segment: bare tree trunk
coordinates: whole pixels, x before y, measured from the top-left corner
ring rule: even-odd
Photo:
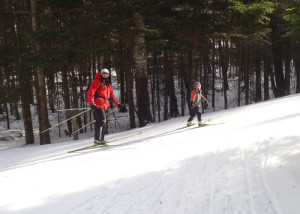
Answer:
[[[213,110],[214,112],[215,110],[215,79],[216,73],[215,66],[216,68],[215,63],[215,45],[213,45],[212,50],[212,83],[211,81],[212,95],[211,103]],[[213,44],[215,43],[213,40]]]
[[[136,91],[137,101],[139,124],[140,127],[145,126],[147,123],[152,122],[152,118],[150,108],[150,99],[148,89],[148,82],[147,65],[146,54],[144,33],[141,31],[145,28],[143,19],[140,14],[136,12],[133,16],[133,20],[135,24],[138,35],[137,34],[134,49],[134,54],[133,54],[135,62],[136,74]]]
[[[203,81],[204,79],[202,86],[203,94],[209,101],[210,99],[208,97],[208,89],[210,88],[210,84],[209,80],[210,76],[212,73],[210,58],[210,51],[205,50],[204,52],[203,50],[203,60],[204,70]],[[206,108],[202,108],[202,109],[203,114]]]
[[[190,95],[191,89],[192,91],[194,87],[194,83],[198,80],[196,80],[196,50],[194,44],[189,53],[190,66],[189,73],[188,85],[189,83],[188,94],[190,100]]]
[[[49,103],[49,107],[53,114],[55,111],[55,87],[54,78],[55,80],[54,76],[54,72],[49,72],[48,75],[48,91]]]
[[[249,103],[249,96],[250,98],[249,87],[250,83],[248,82],[250,81],[249,78],[249,67],[250,69],[249,54],[248,46],[246,43],[245,48],[245,55],[244,59],[245,57],[244,74],[244,80],[245,84],[244,82],[245,88],[245,105],[248,105]]]
[[[154,69],[153,67],[152,79],[151,92],[151,100],[152,98],[151,103],[153,116],[153,120],[155,123],[156,119],[156,115],[155,117],[156,112],[156,108],[155,99],[156,95],[155,91],[156,87],[156,81],[157,65],[157,55],[158,54],[154,53],[153,61],[154,61],[153,65]]]
[[[38,78],[39,90],[37,95],[39,99],[40,116],[39,119],[39,128],[40,132],[49,128],[50,123],[49,122],[48,112],[47,105],[47,99],[45,81],[45,77],[42,71],[41,67],[37,67],[36,70]],[[36,0],[30,0],[31,6],[31,13],[32,29],[34,33],[37,29],[37,19]],[[46,144],[51,144],[49,132],[45,132],[42,134],[40,134],[40,143],[41,145]],[[34,41],[34,45],[35,47],[34,51],[36,52],[40,52],[41,48],[40,44],[36,41]]]
[[[7,103],[5,103],[5,107],[6,117],[7,125],[7,129],[10,129],[10,123],[9,114],[8,107]]]
[[[284,43],[285,45],[284,61],[285,71],[285,80],[286,90],[286,94],[289,95],[291,94],[290,87],[291,86],[290,81],[291,68],[290,64],[291,60],[291,51],[292,53],[291,46],[291,42],[289,38],[287,38]]]
[[[164,120],[168,120],[169,118],[169,110],[168,112],[169,99],[170,83],[171,85],[169,78],[169,68],[168,55],[165,51],[164,53],[164,60],[163,62],[164,68],[163,72],[164,76]]]
[[[227,42],[223,50],[222,44],[220,39],[219,41],[219,46],[220,58],[222,70],[223,81],[223,85],[224,101],[224,108],[227,109],[228,107],[227,96],[228,82],[227,78],[228,62],[226,54],[227,50],[228,43]]]
[[[256,57],[255,64],[255,68],[256,84],[255,97],[255,101],[256,103],[262,101],[261,84],[261,60],[259,55],[258,57],[258,52]]]
[[[124,39],[124,47],[125,45],[124,51],[123,62],[124,72],[124,76],[126,83],[126,95],[125,93],[126,101],[129,106],[129,113],[130,127],[131,129],[136,128],[135,115],[134,92],[133,94],[134,86],[134,76],[132,70],[133,58],[132,60],[131,54],[133,50],[133,45],[132,38],[130,37],[126,34],[123,35]]]
[[[179,116],[179,112],[177,103],[177,99],[176,95],[174,79],[174,74],[172,64],[173,66],[173,58],[171,54],[169,62],[170,64],[169,68],[170,68],[169,78],[170,80],[169,97],[170,95],[170,115],[171,117],[175,117]]]
[[[135,119],[135,109],[133,93],[133,80],[132,76],[133,76],[131,71],[131,67],[129,63],[127,61],[126,66],[125,72],[126,74],[126,93],[129,106],[129,111],[130,123],[130,127],[131,129],[136,128]]]
[[[121,103],[123,104],[127,103],[127,102],[125,94],[125,60],[126,60],[125,49],[126,49],[125,44],[123,37],[125,36],[121,35],[120,38],[119,45],[119,49],[120,55],[119,59],[118,59],[121,66],[120,67],[119,77],[118,81],[120,85],[120,98],[119,98]]]
[[[125,70],[123,66],[120,70],[120,82],[119,80],[120,86],[120,100],[121,104],[123,104],[127,103],[126,97],[125,94]]]
[[[1,68],[0,69],[0,88],[3,89],[3,93],[0,93],[0,97],[3,102],[4,100],[4,106],[6,115],[7,129],[10,129],[10,121],[8,109],[7,98],[7,91],[6,91],[3,83],[4,83],[3,79],[3,75],[2,71],[3,72]],[[5,70],[5,67],[2,69]]]
[[[161,114],[160,99],[160,75],[157,75],[156,78],[156,84],[157,100],[157,104],[158,118],[158,122],[161,122],[161,117],[160,113]],[[161,68],[160,63],[158,67]]]
[[[85,81],[84,83],[83,79],[86,79],[86,69],[84,63],[86,62],[82,61],[78,67],[78,73],[79,71],[78,79],[79,91],[79,99],[80,97],[79,105],[81,108],[85,108],[86,107],[85,102],[84,102],[86,98],[85,96],[86,96],[84,92],[83,87],[85,85]],[[84,116],[83,123],[85,127],[87,123],[87,115],[86,113],[82,116]],[[81,133],[86,132],[86,127],[80,131]]]
[[[297,78],[296,83],[296,93],[300,93],[300,41],[296,41],[296,45],[294,57],[295,59],[295,69]]]
[[[238,67],[237,65],[238,69],[238,102],[237,106],[240,106],[241,104],[241,87],[242,77],[241,79],[243,67],[242,60],[243,62],[242,49],[243,51],[242,46],[242,42],[240,42],[239,49],[239,54],[238,52],[239,57],[238,62]]]
[[[63,96],[65,107],[65,109],[69,109],[71,108],[70,99],[69,87],[68,80],[68,72],[65,66],[63,66],[62,71],[62,82]],[[71,134],[72,132],[72,125],[70,119],[68,122],[67,120],[68,133]]]
[[[25,134],[25,144],[33,144],[34,142],[34,138],[32,121],[30,105],[30,97],[29,99],[30,93],[30,87],[28,86],[29,80],[30,79],[29,74],[23,74],[21,79],[20,77],[20,85],[23,89],[23,91],[21,95],[22,108],[24,124]]]
[[[264,91],[264,99],[265,101],[270,99],[269,90],[269,82],[270,78],[269,77],[272,73],[272,66],[271,59],[268,53],[270,52],[269,47],[267,44],[265,47],[266,52],[264,56],[264,87],[263,85]]]
[[[76,74],[78,72],[75,72],[75,68],[73,67],[71,70],[71,85],[73,98],[72,101],[73,99],[72,106],[74,108],[79,108],[79,95],[77,91],[78,85],[78,78]],[[77,117],[76,120],[77,123],[80,130],[82,128],[82,124],[81,117]],[[83,130],[79,131],[82,133]]]
[[[184,72],[185,58],[184,54],[180,54],[180,65],[179,78],[178,76],[179,80],[178,81],[180,82],[180,86],[181,102],[181,116],[184,116],[185,114],[185,108],[186,100],[185,93],[186,93],[184,85]]]
[[[274,65],[275,77],[276,87],[274,84],[274,95],[277,97],[285,96],[286,94],[286,90],[285,79],[283,74],[283,70],[282,49],[282,37],[281,39],[282,33],[280,27],[279,18],[277,14],[274,14],[271,19],[270,24],[271,29],[272,29],[271,33],[272,51],[274,61]]]

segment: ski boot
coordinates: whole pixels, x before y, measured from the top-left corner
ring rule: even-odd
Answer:
[[[203,120],[199,120],[201,121],[198,121],[198,126],[201,127],[205,125],[205,124],[201,122]]]
[[[103,146],[107,145],[106,142],[107,141],[101,140],[94,140],[94,144],[97,145],[103,145]]]
[[[190,126],[195,125],[191,122],[193,121],[187,121],[187,126]]]

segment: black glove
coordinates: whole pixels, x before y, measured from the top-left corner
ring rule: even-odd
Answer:
[[[124,104],[120,104],[118,105],[119,109],[119,112],[123,113],[127,112],[127,109],[125,105]]]
[[[204,109],[208,109],[208,102],[206,100],[204,104]]]
[[[95,110],[97,107],[95,103],[94,102],[91,106],[90,104],[90,108],[93,110]]]

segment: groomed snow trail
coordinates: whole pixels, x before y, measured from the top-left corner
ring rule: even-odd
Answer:
[[[211,118],[211,122],[219,125],[171,131],[186,124],[187,117],[183,117],[124,133],[124,136],[142,130],[144,134],[115,143],[119,146],[68,154],[66,151],[90,144],[89,139],[78,142],[67,142],[53,145],[19,148],[0,152],[0,213],[13,214],[84,214],[209,214],[298,214],[300,207],[300,172],[298,164],[300,160],[300,135],[298,125],[300,118],[300,95],[285,98],[250,106],[204,115],[204,119]]]

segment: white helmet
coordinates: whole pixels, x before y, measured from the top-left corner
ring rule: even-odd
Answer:
[[[201,86],[201,83],[200,82],[196,82],[194,83],[194,87],[195,89],[198,85]]]
[[[109,70],[107,69],[102,69],[101,72],[101,74],[105,73],[109,74]]]

